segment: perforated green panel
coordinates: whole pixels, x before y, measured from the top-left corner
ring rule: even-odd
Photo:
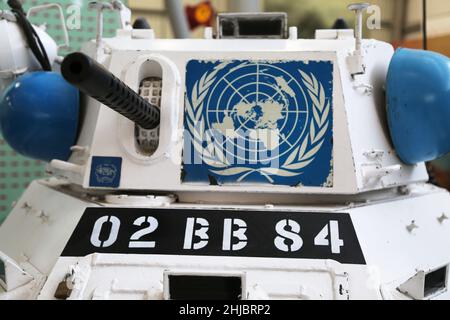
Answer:
[[[23,191],[32,180],[43,177],[45,175],[43,163],[17,155],[4,141],[0,135],[0,225],[11,209],[11,204],[19,198]],[[60,0],[50,1],[27,0],[23,1],[25,11],[33,6],[50,3],[57,3],[62,6],[65,18],[66,24],[73,28],[76,27],[77,9],[71,6],[79,6],[80,29],[69,29],[70,48],[60,50],[60,55],[64,55],[71,52],[79,50],[82,44],[91,39],[95,38],[96,32],[96,12],[89,9],[87,0]],[[59,44],[64,42],[62,28],[58,12],[56,9],[50,9],[31,16],[32,23],[36,25],[46,24],[46,30],[56,41]],[[117,12],[105,12],[104,19],[104,36],[109,37],[114,36],[119,25],[119,21]],[[7,0],[0,0],[0,9],[8,9]],[[122,2],[126,4],[127,0]]]

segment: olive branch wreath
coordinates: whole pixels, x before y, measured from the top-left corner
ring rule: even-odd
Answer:
[[[314,161],[325,140],[325,134],[328,130],[329,124],[330,101],[325,97],[325,92],[323,86],[312,73],[308,74],[299,70],[302,80],[306,88],[313,105],[313,121],[311,121],[309,133],[305,137],[302,142],[288,157],[280,168],[265,167],[265,168],[234,167],[230,168],[230,164],[221,147],[212,141],[212,136],[210,132],[207,132],[204,140],[205,126],[202,117],[205,100],[208,93],[209,89],[213,84],[219,71],[223,69],[230,62],[224,62],[216,67],[212,72],[204,74],[200,80],[195,83],[191,96],[191,100],[186,96],[187,125],[193,137],[192,142],[195,149],[198,153],[202,155],[202,160],[208,165],[215,169],[209,171],[222,176],[231,176],[240,175],[237,182],[241,182],[252,173],[257,172],[264,176],[272,184],[274,181],[271,176],[292,177],[303,174],[300,170],[306,167]],[[207,143],[206,148],[203,148],[203,141]]]

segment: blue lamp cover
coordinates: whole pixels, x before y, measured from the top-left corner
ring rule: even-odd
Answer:
[[[77,136],[79,116],[79,93],[77,89],[66,82],[60,74],[51,72],[33,72],[20,77],[7,88],[0,99],[0,127],[3,137],[13,149],[24,156],[49,162],[54,159],[67,160],[71,153],[70,148],[75,144]]]
[[[389,127],[393,143],[397,153],[404,163],[413,165],[421,162],[434,160],[450,152],[450,59],[443,55],[429,51],[406,49],[398,49],[394,55],[389,67],[387,82],[387,111]]]

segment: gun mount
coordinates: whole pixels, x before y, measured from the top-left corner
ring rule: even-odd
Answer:
[[[155,129],[160,123],[160,109],[145,100],[129,87],[91,58],[82,53],[74,53],[67,56],[64,60],[61,67],[62,74],[65,79],[84,93],[88,95],[134,122],[141,127],[148,130]]]

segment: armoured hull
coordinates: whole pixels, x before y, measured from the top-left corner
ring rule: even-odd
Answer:
[[[53,299],[62,293],[68,299],[161,299],[181,296],[190,288],[176,286],[177,277],[208,277],[214,286],[214,279],[222,279],[233,289],[221,290],[222,294],[244,299],[450,299],[446,284],[449,260],[450,226],[449,215],[450,197],[447,192],[424,183],[392,191],[384,195],[353,203],[279,206],[275,205],[252,205],[175,203],[171,197],[123,197],[85,194],[54,180],[34,182],[24,195],[0,229],[0,251],[18,263],[29,277],[16,289],[0,294],[0,299]],[[201,293],[191,287],[191,298]],[[141,217],[149,224],[137,221]],[[236,224],[227,232],[230,223]]]
[[[349,6],[357,15],[355,30],[345,29],[316,30],[315,39],[299,39],[297,27],[287,28],[287,16],[279,13],[219,15],[216,35],[207,27],[204,39],[157,39],[153,30],[134,30],[125,22],[116,37],[87,42],[81,52],[66,56],[60,67],[76,98],[63,97],[30,100],[30,91],[43,98],[40,88],[44,82],[52,93],[65,80],[61,79],[55,85],[32,76],[19,78],[6,92],[0,106],[0,122],[7,124],[12,134],[7,141],[20,152],[48,162],[47,171],[53,178],[32,183],[0,229],[0,299],[450,299],[447,280],[450,261],[450,193],[425,183],[429,180],[424,162],[450,151],[448,57],[424,51],[395,50],[389,43],[362,39],[362,13],[369,5],[362,3]],[[98,23],[103,18],[99,7]]]

